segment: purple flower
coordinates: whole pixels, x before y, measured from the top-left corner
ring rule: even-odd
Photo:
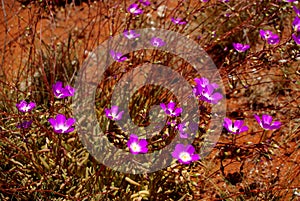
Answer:
[[[202,94],[199,99],[205,101],[209,103],[216,104],[223,98],[222,94],[217,92],[215,94],[214,91],[214,87],[211,85],[207,85],[209,86],[206,86],[203,90]]]
[[[162,39],[157,37],[153,37],[150,42],[151,42],[151,44],[155,47],[161,47],[165,45],[165,43]]]
[[[161,108],[165,111],[166,114],[172,117],[176,117],[180,115],[182,112],[182,108],[175,108],[176,103],[174,102],[169,102],[167,105],[167,106],[163,103],[160,104]]]
[[[180,134],[180,138],[188,138],[188,133],[186,133],[186,128],[187,130],[186,123],[180,123],[174,128],[178,130]]]
[[[280,128],[281,124],[279,121],[274,121],[272,124],[272,116],[271,116],[264,114],[262,116],[262,121],[258,115],[254,115],[255,118],[260,125],[260,126],[266,130],[272,130]]]
[[[62,114],[58,114],[55,119],[53,118],[51,118],[48,120],[50,124],[51,124],[53,128],[56,133],[68,133],[73,131],[74,129],[74,127],[72,127],[75,123],[75,118],[70,118],[66,119],[66,117]]]
[[[195,152],[195,148],[191,145],[184,146],[186,145],[183,144],[177,144],[174,151],[172,152],[172,156],[177,159],[178,159],[179,162],[183,164],[188,164],[192,162],[192,161],[196,161],[200,159],[199,155],[194,153]]]
[[[280,39],[278,35],[273,33],[269,30],[260,30],[260,37],[261,35],[262,39],[267,40],[268,43],[272,45],[274,45],[280,42]]]
[[[172,17],[171,16],[171,21],[175,24],[183,25],[188,23],[186,22],[188,21],[186,21],[181,18],[176,18],[176,19]]]
[[[208,0],[200,0],[205,3],[210,1]]]
[[[231,121],[229,118],[224,118],[224,124],[223,124],[226,129],[230,132],[234,134],[240,134],[240,133],[248,130],[248,127],[247,126],[243,126],[244,122],[243,120],[236,120],[233,125],[232,119]]]
[[[292,36],[297,45],[300,45],[300,34],[296,35],[297,34],[292,34]]]
[[[75,91],[74,87],[73,89],[70,85],[68,85],[64,87],[63,86],[62,82],[61,81],[57,81],[53,86],[52,84],[52,88],[54,95],[58,98],[63,98],[71,96],[74,96]]]
[[[20,101],[20,103],[17,103],[16,106],[20,112],[25,112],[23,113],[27,112],[30,112],[34,107],[35,109],[36,105],[34,102],[27,103],[25,100],[21,100],[23,101]]]
[[[17,128],[21,128],[26,129],[30,127],[33,121],[32,120],[30,121],[24,121],[16,126]]]
[[[194,95],[200,100],[215,104],[220,100],[221,100],[223,96],[219,93],[218,92],[214,93],[213,93],[216,88],[218,88],[218,85],[215,83],[210,83],[208,79],[204,77],[200,78],[195,78],[194,80],[196,83],[196,85],[193,90]]]
[[[250,48],[250,45],[246,44],[245,45],[240,43],[233,43],[233,45],[234,49],[238,51],[239,52],[244,52]]]
[[[196,86],[203,88],[204,88],[209,85],[210,85],[215,89],[217,89],[219,87],[218,84],[214,83],[210,83],[208,79],[204,77],[200,78],[195,78],[194,81],[196,82]]]
[[[127,143],[127,147],[128,146],[131,153],[133,154],[146,153],[148,152],[148,147],[147,149],[148,141],[147,143],[146,139],[141,139],[139,140],[137,135],[133,134],[132,135],[131,133],[130,138]]]
[[[140,34],[137,33],[133,30],[125,30],[123,33],[124,36],[129,39],[134,39],[140,37]]]
[[[119,120],[121,119],[124,112],[125,111],[122,111],[118,113],[118,106],[112,106],[111,109],[106,108],[105,111],[105,113],[106,117],[112,120]]]
[[[138,4],[134,4],[136,3],[132,4],[128,7],[127,11],[131,13],[131,14],[138,15],[143,13],[143,10],[138,7]]]
[[[293,8],[297,16],[300,17],[300,9],[299,9],[295,6],[293,6]]]
[[[146,0],[139,0],[140,3],[144,6],[149,6],[151,4],[150,1]]]
[[[292,24],[294,31],[299,32],[300,32],[300,17],[296,16]]]
[[[118,62],[122,62],[128,59],[126,56],[121,56],[124,55],[120,52],[115,52],[112,50],[110,50],[110,54],[114,60]]]

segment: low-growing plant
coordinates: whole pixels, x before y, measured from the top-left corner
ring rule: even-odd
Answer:
[[[298,1],[284,1],[188,0],[170,1],[166,0],[112,1],[12,1],[2,3],[1,38],[0,101],[0,200],[163,200],[298,200],[300,195],[299,139],[300,110],[299,105],[300,15]],[[198,48],[183,49],[182,38],[194,42],[208,54],[196,55]],[[184,110],[195,99],[196,110]],[[197,123],[184,121],[196,113]],[[150,35],[166,29],[169,35]],[[93,65],[105,70],[100,77]],[[142,48],[126,53],[128,46]],[[79,107],[88,104],[92,95],[93,107]],[[210,57],[217,68],[209,68]],[[153,70],[158,66],[169,67],[164,70]],[[127,128],[133,126],[136,132],[127,132]],[[204,66],[198,72],[196,62]],[[195,63],[185,60],[187,54]],[[115,146],[118,152],[108,152]],[[173,48],[181,53],[175,56]],[[140,87],[145,79],[149,83]],[[140,132],[151,128],[153,132]],[[183,84],[189,84],[186,92]],[[165,77],[161,83],[155,81]],[[80,79],[86,82],[81,86]],[[106,67],[99,64],[110,64]],[[170,73],[176,72],[177,77]],[[106,140],[105,146],[100,145]]]

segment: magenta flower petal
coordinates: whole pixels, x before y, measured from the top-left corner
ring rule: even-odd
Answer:
[[[262,124],[259,116],[258,115],[254,115],[255,118],[258,123],[262,126]]]
[[[275,34],[273,35],[269,38],[268,38],[267,42],[272,45],[275,45],[279,43],[280,41],[280,39],[278,35]]]
[[[48,120],[52,127],[53,126],[54,127],[56,123],[56,120],[53,118],[52,118],[48,119]]]
[[[192,161],[196,161],[200,159],[200,156],[198,154],[194,154],[193,156],[192,154]]]
[[[232,120],[228,118],[224,118],[224,124],[223,124],[226,129],[230,132],[231,132],[232,124]]]
[[[181,151],[183,151],[185,148],[186,147],[182,144],[178,144],[175,146],[175,149],[172,153],[172,155],[174,158],[178,158]]]
[[[191,154],[193,154],[195,152],[195,148],[191,145],[187,145],[186,147],[186,151]]]
[[[65,86],[65,91],[68,97],[69,96],[74,96],[75,92],[75,89],[73,88],[69,85]]]
[[[281,125],[281,122],[278,121],[276,121],[274,122],[273,123],[269,128],[272,130],[277,129],[279,129]]]
[[[161,108],[165,111],[166,111],[166,105],[164,103],[160,103]]]
[[[66,121],[66,117],[62,114],[58,114],[56,117],[56,120],[57,124],[62,124]]]
[[[66,120],[65,123],[66,126],[70,127],[74,124],[75,124],[76,121],[75,118],[70,118]]]
[[[176,103],[174,102],[169,102],[167,105],[168,109],[173,111],[176,105]]]
[[[249,128],[247,126],[243,126],[239,129],[239,133],[243,132],[248,131]]]
[[[241,127],[244,123],[244,121],[242,120],[236,120],[234,123],[234,127],[237,128],[241,128]]]

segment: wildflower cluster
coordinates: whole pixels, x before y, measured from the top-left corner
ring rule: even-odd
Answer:
[[[72,127],[75,123],[76,120],[74,118],[70,118],[66,119],[66,116],[62,114],[58,114],[55,118],[51,118],[48,120],[51,125],[56,133],[68,133],[73,131],[75,127]],[[60,99],[67,97],[73,96],[75,92],[75,89],[68,85],[64,87],[63,86],[62,82],[58,81],[53,85],[52,91],[55,96],[56,97]],[[33,110],[36,106],[36,103],[32,102],[27,103],[25,100],[23,100],[19,102],[21,103],[16,104],[16,106],[20,112],[29,112]],[[28,121],[24,121],[18,125],[16,126],[19,128],[29,128],[32,122],[32,120]]]
[[[113,50],[110,50],[110,54],[113,59],[114,60],[118,62],[123,62],[129,59],[120,52],[117,52]],[[140,34],[133,30],[126,30],[123,32],[123,36],[128,39],[138,39],[140,36]],[[153,47],[161,47],[165,45],[166,44],[165,41],[158,37],[154,37],[149,41]]]
[[[196,98],[200,100],[205,101],[209,103],[216,104],[221,100],[223,96],[218,92],[213,91],[219,87],[216,83],[210,83],[208,79],[204,77],[201,78],[195,78],[196,85],[193,91]],[[182,144],[177,144],[175,148],[174,152],[172,152],[172,156],[177,159],[180,163],[187,164],[200,158],[198,154],[194,153],[196,149],[190,144],[186,145]],[[129,150],[132,154],[147,153],[148,151],[147,147],[148,143],[146,139],[141,139],[135,134],[131,134],[127,143]],[[176,106],[176,102],[171,101],[167,103],[160,103],[160,107],[169,118],[176,118],[180,117],[183,111],[181,107]],[[187,139],[193,135],[187,131],[187,122],[177,123],[175,119],[167,122],[173,128],[179,133],[180,138]],[[105,113],[106,117],[112,120],[116,121],[121,120],[124,111],[120,111],[118,106],[115,105],[110,108],[105,108]]]

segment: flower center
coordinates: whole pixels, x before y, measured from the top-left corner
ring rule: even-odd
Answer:
[[[233,132],[237,132],[238,130],[238,128],[233,126],[231,130]]]
[[[190,161],[191,161],[191,157],[189,153],[187,152],[181,152],[179,156],[180,159],[185,162]]]
[[[63,124],[59,124],[56,126],[56,130],[62,130],[62,134],[63,133],[69,128]]]
[[[141,149],[140,145],[135,142],[131,144],[130,147],[132,150],[132,151],[136,152],[140,152],[141,150]]]
[[[135,13],[136,12],[136,8],[131,8],[130,11],[131,13]]]

